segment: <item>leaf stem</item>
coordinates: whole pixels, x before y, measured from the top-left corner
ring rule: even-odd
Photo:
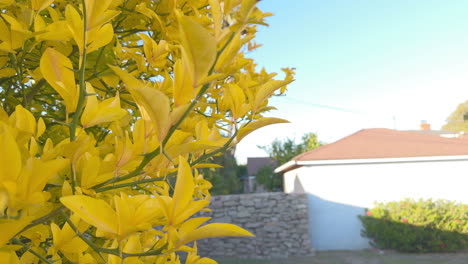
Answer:
[[[86,63],[87,57],[86,44],[87,22],[86,5],[85,0],[82,0],[83,12],[83,46],[82,55],[80,53],[81,63],[79,70],[79,96],[76,110],[71,123],[70,124],[70,141],[75,141],[76,137],[75,133],[82,113],[86,95],[86,85],[85,81]]]
[[[11,238],[12,243],[20,245],[32,254],[34,255],[42,261],[49,264],[52,264],[56,261],[51,261],[45,258],[37,252],[30,248],[31,246],[26,244],[22,242],[18,239],[17,238],[13,238],[12,240]]]

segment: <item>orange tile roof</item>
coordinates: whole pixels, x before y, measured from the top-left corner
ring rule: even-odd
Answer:
[[[410,157],[445,156],[468,155],[468,137],[456,138],[446,138],[435,135],[425,134],[417,132],[400,131],[388,129],[383,129],[377,128],[375,129],[364,129],[333,143],[325,145],[317,149],[296,156],[293,160],[298,161],[332,160],[351,159],[399,158]]]

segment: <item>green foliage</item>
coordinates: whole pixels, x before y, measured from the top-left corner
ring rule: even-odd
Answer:
[[[302,136],[300,143],[296,144],[293,139],[287,138],[284,140],[275,139],[270,145],[262,146],[257,146],[267,152],[271,158],[277,161],[278,165],[281,165],[287,162],[296,156],[303,153],[319,147],[325,144],[319,141],[315,133],[307,133]]]
[[[274,172],[274,168],[270,166],[266,166],[259,169],[256,176],[256,179],[258,183],[263,185],[267,191],[277,191],[281,190],[282,184],[282,180],[281,176],[275,173]]]
[[[468,248],[468,205],[442,200],[413,200],[407,199],[403,201],[386,203],[379,203],[372,209],[367,211],[365,216],[359,216],[364,228],[363,235],[371,239],[371,244],[375,247],[392,249],[404,252],[450,252]]]
[[[215,157],[212,162],[223,167],[219,168],[208,168],[201,170],[204,177],[210,181],[213,186],[211,190],[211,194],[216,195],[237,194],[242,192],[242,184],[241,177],[246,175],[246,167],[238,166],[235,158],[232,151],[225,151],[222,155]]]

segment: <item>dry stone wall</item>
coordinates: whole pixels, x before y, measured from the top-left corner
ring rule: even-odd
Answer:
[[[202,240],[197,243],[200,255],[216,258],[221,257],[252,258],[279,258],[293,256],[309,256],[315,254],[310,243],[307,200],[306,194],[265,193],[256,194],[212,196],[211,212],[203,212],[202,215],[213,217],[209,222],[217,222],[232,223],[242,227],[253,233],[257,237],[247,238],[214,238]]]

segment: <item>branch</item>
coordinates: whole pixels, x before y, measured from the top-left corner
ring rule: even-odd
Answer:
[[[43,223],[51,218],[52,218],[60,214],[63,208],[63,206],[60,206],[60,207],[52,211],[48,214],[32,221],[32,222],[17,233],[16,233],[14,237],[18,236],[18,235],[32,227],[33,227],[39,224]]]
[[[12,243],[20,245],[28,251],[37,257],[42,261],[49,264],[53,264],[55,262],[59,260],[57,260],[51,261],[45,258],[41,255],[32,249],[31,250],[30,245],[25,244],[18,239],[17,238],[13,238],[12,240],[11,238]]]

